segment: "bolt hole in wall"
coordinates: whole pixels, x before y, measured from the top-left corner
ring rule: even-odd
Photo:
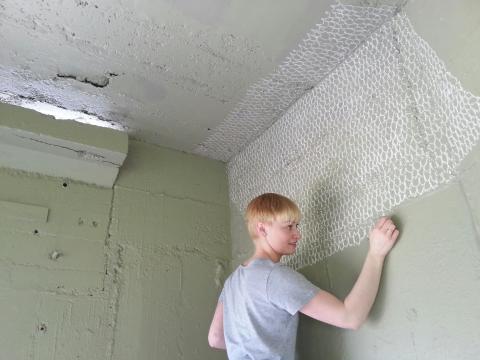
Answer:
[[[47,324],[43,323],[39,324],[37,328],[39,332],[44,334],[47,333]]]
[[[85,224],[85,220],[82,218],[78,218],[77,224],[80,226],[83,226]],[[92,222],[90,223],[92,227],[96,228],[100,225],[98,221],[92,220],[94,221],[90,221]]]

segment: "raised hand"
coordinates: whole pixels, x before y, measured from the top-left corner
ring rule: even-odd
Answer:
[[[370,253],[375,256],[383,258],[387,255],[392,248],[396,241],[399,235],[399,231],[391,219],[387,217],[381,217],[377,222],[374,227],[370,231],[369,235],[370,247]]]

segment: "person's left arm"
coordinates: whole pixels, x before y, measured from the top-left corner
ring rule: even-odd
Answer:
[[[299,311],[304,314],[320,321],[339,327],[353,329],[357,329],[364,323],[373,304],[378,291],[383,266],[385,258],[394,245],[399,235],[399,231],[391,219],[384,217],[379,220],[375,226],[370,232],[369,236],[370,240],[370,248],[359,276],[351,291],[344,301],[340,300],[333,295],[325,291],[320,292],[308,303]]]
[[[208,335],[208,339],[209,345],[213,348],[222,349],[226,349],[224,334],[223,321],[223,302],[219,301],[216,308],[209,331]]]

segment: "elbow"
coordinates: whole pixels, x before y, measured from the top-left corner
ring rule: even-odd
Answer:
[[[209,345],[211,348],[220,349],[225,349],[224,343],[220,337],[220,336],[213,334],[209,334],[208,337],[208,341]]]
[[[356,318],[358,319],[352,319],[352,320],[348,322],[346,327],[347,329],[355,331],[360,329],[364,323],[365,321],[365,319],[360,319]]]
[[[362,323],[358,322],[354,323],[353,323],[348,326],[348,329],[351,330],[355,331],[360,329],[362,325]]]
[[[357,313],[347,312],[345,315],[342,326],[343,328],[354,331],[359,330],[364,323],[366,319],[366,318]]]
[[[360,329],[362,326],[366,321],[368,314],[366,314],[360,311],[348,308],[349,307],[345,306],[344,321],[344,328],[355,331]]]
[[[217,348],[218,341],[217,340],[215,337],[209,334],[208,337],[208,343],[211,348]]]

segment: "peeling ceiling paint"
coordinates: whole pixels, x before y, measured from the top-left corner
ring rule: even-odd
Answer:
[[[299,42],[305,33],[319,21],[333,1],[327,0],[276,1],[208,0],[200,2],[188,0],[136,1],[59,0],[53,1],[31,0],[0,0],[0,87],[1,101],[20,104],[31,102],[47,103],[65,109],[81,112],[125,130],[134,138],[172,148],[191,152],[208,137],[213,129],[219,126],[245,94],[249,86],[270,73]]]

